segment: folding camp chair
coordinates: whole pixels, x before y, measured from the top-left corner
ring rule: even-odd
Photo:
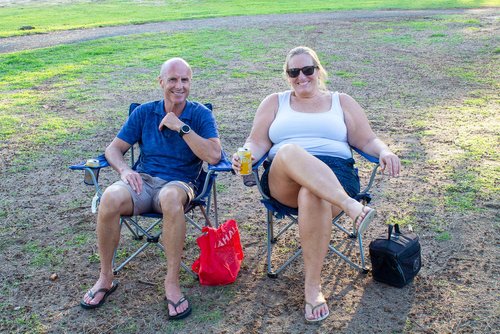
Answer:
[[[259,168],[267,158],[267,154],[252,166],[252,173],[262,197],[261,201],[266,208],[267,212],[267,275],[272,278],[276,278],[278,274],[290,265],[302,252],[299,245],[287,259],[281,260],[279,265],[273,265],[273,251],[280,238],[284,236],[286,232],[290,232],[292,227],[298,223],[298,209],[285,206],[274,199],[267,196],[263,191],[260,184]],[[365,258],[363,246],[363,236],[357,231],[356,224],[353,222],[351,226],[346,228],[341,220],[345,213],[343,211],[332,219],[332,224],[347,236],[351,244],[357,243],[359,248],[357,259],[355,255],[351,256],[344,251],[342,251],[340,246],[345,244],[345,237],[341,243],[336,244],[336,239],[332,239],[329,245],[329,249],[353,268],[365,274],[369,271],[365,263]],[[371,188],[373,184],[379,164],[378,159],[353,147],[351,148],[368,161],[373,164],[367,184],[363,190],[354,198],[364,204],[368,204],[371,200],[371,196],[368,192]],[[253,185],[253,181],[249,184]]]
[[[209,164],[206,171],[204,169],[201,177],[203,182],[203,186],[196,196],[185,209],[185,216],[187,223],[191,225],[198,230],[202,231],[202,225],[194,220],[193,211],[198,208],[203,216],[205,226],[212,226],[210,215],[212,212],[216,227],[218,224],[218,209],[217,204],[216,181],[218,173],[232,171],[231,164],[223,151],[219,164],[213,165]],[[124,216],[120,217],[120,225],[123,230],[124,226],[131,232],[133,239],[143,243],[140,247],[130,255],[119,265],[115,265],[115,260],[117,257],[117,249],[113,260],[113,271],[115,275],[126,265],[144,251],[149,246],[153,245],[164,251],[164,248],[160,241],[161,233],[159,226],[162,221],[162,214],[156,213],[145,213],[138,216]],[[97,212],[98,205],[103,191],[98,181],[99,177],[99,173],[101,169],[110,166],[104,155],[100,155],[90,164],[86,161],[68,167],[73,170],[81,170],[85,171],[84,183],[88,185],[93,185],[95,189],[95,194],[93,198],[91,207],[93,213]],[[137,162],[140,158],[140,151],[137,155],[138,146],[134,145],[129,149],[131,165],[134,170]],[[196,278],[197,276],[187,265],[181,262],[181,265],[185,270]],[[132,103],[129,108],[129,116],[140,104],[136,103]],[[210,104],[205,104],[211,111],[213,106]]]

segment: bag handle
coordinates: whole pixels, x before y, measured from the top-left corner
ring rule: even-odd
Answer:
[[[399,226],[399,224],[395,224],[394,226],[395,230],[395,234],[401,234]]]
[[[391,238],[392,233],[393,229],[396,236],[401,234],[399,226],[399,224],[395,224],[394,226],[392,225],[388,225],[388,240],[392,239]]]

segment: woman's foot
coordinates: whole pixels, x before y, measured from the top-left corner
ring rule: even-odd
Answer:
[[[364,233],[373,219],[375,215],[375,210],[369,207],[364,205],[357,201],[351,198],[347,199],[342,207],[347,215],[352,219],[353,219],[354,229],[357,230],[357,233],[360,234]]]
[[[321,321],[325,319],[329,316],[329,310],[327,305],[326,302],[313,306],[312,304],[306,302],[305,305],[305,320],[308,322],[317,322]],[[319,309],[323,309],[323,310],[318,312]],[[318,317],[314,314],[316,314],[319,313]],[[326,312],[325,310],[326,307]]]
[[[309,289],[309,292],[306,287],[305,300],[305,311],[304,309],[305,320],[308,322],[316,322],[324,320],[325,318],[329,316],[329,309],[320,287]]]
[[[363,234],[367,229],[369,225],[375,216],[376,212],[375,210],[369,207],[365,206],[364,205],[361,211],[361,212],[356,218],[354,221],[355,225],[356,223],[356,228],[358,232],[358,234]]]

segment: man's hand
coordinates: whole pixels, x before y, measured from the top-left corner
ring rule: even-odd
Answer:
[[[162,131],[164,126],[165,127],[178,133],[181,127],[184,123],[172,112],[168,112],[165,117],[164,117],[160,123],[159,127],[159,131]]]
[[[125,169],[120,175],[122,181],[127,184],[139,195],[142,191],[142,179],[139,173],[138,173],[131,169]]]

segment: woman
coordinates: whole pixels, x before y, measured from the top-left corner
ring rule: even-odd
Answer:
[[[379,157],[381,169],[393,177],[400,174],[400,160],[373,132],[361,106],[349,95],[330,92],[324,87],[327,74],[313,49],[301,46],[291,50],[285,60],[284,73],[292,90],[268,95],[261,103],[256,113],[251,132],[244,145],[252,151],[252,159],[260,159],[268,150],[271,163],[266,169],[262,177],[262,188],[273,198],[286,206],[299,208],[298,220],[300,240],[303,252],[305,279],[305,319],[310,322],[321,321],[329,315],[329,309],[321,289],[321,272],[331,235],[331,219],[342,210],[357,223],[359,233],[363,233],[373,219],[375,211],[351,198],[359,192],[359,180],[353,168],[354,162],[349,144],[371,155]],[[232,161],[234,170],[239,172],[240,166],[238,155],[234,153]]]

